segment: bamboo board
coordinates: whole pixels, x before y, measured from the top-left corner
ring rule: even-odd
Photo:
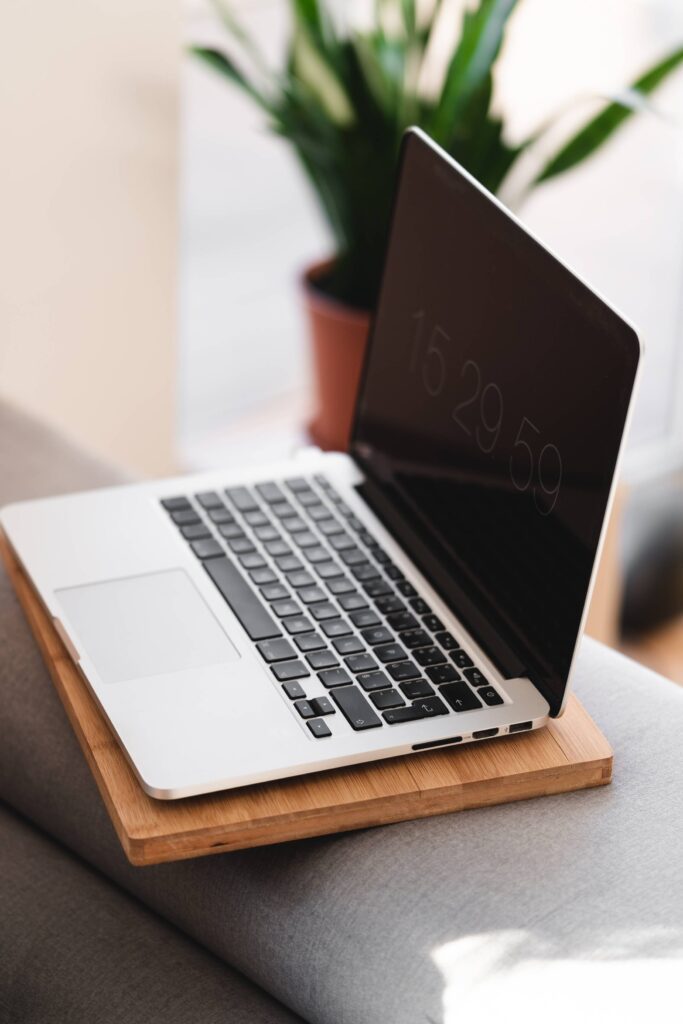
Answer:
[[[611,781],[613,756],[608,742],[575,696],[570,699],[565,714],[543,730],[398,758],[177,801],[158,801],[145,794],[30,583],[0,533],[0,552],[57,690],[96,781],[126,855],[134,865],[148,865],[300,839],[604,785]]]

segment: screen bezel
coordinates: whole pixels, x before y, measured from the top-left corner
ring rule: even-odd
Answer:
[[[589,583],[569,668],[566,674],[557,673],[552,676],[533,671],[534,659],[521,643],[515,648],[501,640],[474,607],[464,608],[465,601],[454,598],[454,585],[429,555],[427,548],[384,492],[386,488],[359,439],[365,393],[378,317],[385,289],[388,262],[385,258],[377,306],[372,318],[360,379],[350,443],[350,454],[362,470],[366,481],[360,490],[363,496],[410,555],[420,569],[506,678],[524,675],[531,679],[548,702],[551,716],[555,717],[563,712],[579,640],[584,627],[615,491],[618,470],[624,453],[625,441],[633,411],[634,397],[641,364],[642,344],[633,326],[519,222],[505,207],[420,129],[411,127],[404,134],[400,149],[386,250],[401,244],[396,235],[397,223],[396,212],[399,202],[411,201],[402,190],[405,168],[415,147],[420,147],[422,157],[427,153],[440,172],[446,171],[471,185],[498,210],[501,222],[512,235],[522,235],[529,246],[542,253],[543,258],[560,267],[572,284],[582,288],[587,303],[597,311],[607,312],[623,333],[624,341],[633,344],[632,356],[635,370],[629,377],[631,393],[623,423],[620,444],[612,469],[611,481]]]

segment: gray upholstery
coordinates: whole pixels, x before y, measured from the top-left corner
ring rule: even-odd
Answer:
[[[0,795],[38,825],[313,1024],[408,1024],[462,1020],[470,1014],[523,1007],[525,1022],[547,1019],[549,1002],[556,1020],[634,1019],[648,1011],[662,1021],[678,1019],[674,1002],[683,954],[683,889],[679,877],[683,766],[683,691],[593,642],[583,643],[575,688],[615,748],[615,781],[611,787],[321,839],[139,870],[126,863],[87,768],[11,594],[0,588],[0,736]],[[0,501],[10,497],[0,463]],[[69,476],[77,476],[73,453],[68,453]]]
[[[3,895],[0,922],[0,1019],[6,1024],[93,1022],[100,1024],[184,1024],[191,1022],[208,1024],[296,1024],[300,1019],[167,924],[13,813],[0,807],[0,873]]]

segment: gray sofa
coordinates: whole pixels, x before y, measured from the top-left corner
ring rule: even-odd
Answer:
[[[659,1021],[681,1020],[678,980],[683,966],[683,890],[680,848],[683,835],[683,690],[587,639],[582,648],[575,689],[614,745],[616,773],[612,787],[154,868],[132,868],[124,856],[5,575],[0,578],[0,938],[0,1020],[14,1024],[41,1022],[308,1022],[312,1024],[451,1024],[469,1017],[573,1021],[640,1020],[646,1012]],[[0,405],[0,502],[113,482],[117,475],[17,412]]]

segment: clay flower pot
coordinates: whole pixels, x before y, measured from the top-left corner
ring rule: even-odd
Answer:
[[[370,325],[370,314],[347,306],[326,294],[316,284],[330,267],[331,260],[311,266],[303,275],[303,288],[305,308],[310,327],[315,395],[315,412],[308,429],[312,441],[322,449],[344,451],[348,449],[355,404]]]

